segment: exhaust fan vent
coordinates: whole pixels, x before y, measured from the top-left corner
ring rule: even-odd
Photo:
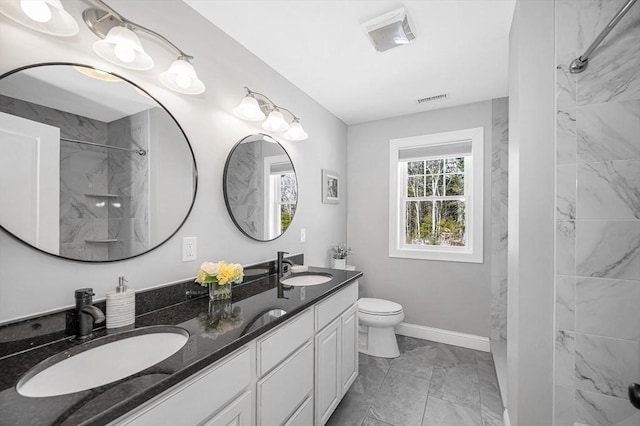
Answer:
[[[411,43],[416,38],[410,26],[406,11],[403,7],[368,21],[362,24],[362,27],[369,37],[375,48],[379,53],[402,45]]]
[[[429,102],[440,100],[443,100],[449,97],[447,93],[443,93],[443,94],[436,95],[428,97],[417,99],[417,104],[419,105],[424,103]]]

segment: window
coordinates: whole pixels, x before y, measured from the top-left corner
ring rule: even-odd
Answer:
[[[389,256],[394,257],[483,263],[483,127],[464,130],[392,140],[390,144],[390,201]]]
[[[272,239],[276,238],[284,232],[288,227],[295,213],[297,196],[297,181],[289,157],[285,155],[281,156],[277,156],[265,157],[265,182],[268,182],[268,189],[265,193],[265,227],[267,238]]]

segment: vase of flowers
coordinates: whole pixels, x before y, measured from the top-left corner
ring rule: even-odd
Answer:
[[[346,262],[347,256],[352,253],[352,249],[345,243],[330,246],[332,251],[331,267],[334,269],[346,269]]]
[[[201,285],[209,288],[209,296],[211,300],[219,300],[230,299],[232,295],[231,287],[233,283],[238,283],[242,282],[244,274],[242,265],[238,264],[229,264],[224,261],[220,261],[216,263],[210,262],[205,262],[201,265],[194,281]]]

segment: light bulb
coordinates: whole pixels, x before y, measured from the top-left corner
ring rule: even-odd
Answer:
[[[120,42],[115,45],[114,49],[114,53],[117,58],[121,61],[126,63],[130,63],[134,61],[136,53],[133,47],[129,44]]]
[[[50,9],[48,5],[42,0],[21,0],[20,5],[23,12],[31,19],[35,21],[43,23],[51,20],[52,14]]]
[[[190,76],[180,73],[182,74],[177,74],[175,78],[176,83],[180,88],[185,89],[189,88],[192,84],[192,80]]]
[[[284,119],[283,115],[279,110],[275,109],[268,116],[266,121],[261,126],[266,130],[277,132],[282,132],[288,130],[290,126]]]
[[[198,78],[193,65],[191,65],[186,57],[180,57],[171,64],[168,70],[160,74],[160,80],[163,85],[172,90],[181,93],[195,95],[203,93],[205,90],[205,86]]]
[[[291,141],[299,141],[304,140],[308,138],[308,134],[304,130],[299,122],[299,118],[298,120],[297,117],[291,125],[289,130],[283,135],[284,138]]]
[[[264,119],[265,115],[260,108],[258,101],[254,98],[250,96],[245,96],[240,103],[233,111],[236,116],[245,120],[252,121],[260,121]]]

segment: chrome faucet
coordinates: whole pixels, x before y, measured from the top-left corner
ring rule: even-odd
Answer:
[[[276,271],[279,279],[281,277],[285,274],[286,271],[284,269],[284,263],[290,266],[294,265],[292,264],[294,263],[287,259],[284,259],[284,255],[290,253],[283,251],[278,251],[277,254],[277,258]]]
[[[91,288],[82,288],[75,291],[77,323],[76,334],[76,340],[86,340],[92,336],[94,322],[97,324],[101,323],[105,321],[105,315],[101,310],[93,305],[92,297],[94,296],[93,289]]]

